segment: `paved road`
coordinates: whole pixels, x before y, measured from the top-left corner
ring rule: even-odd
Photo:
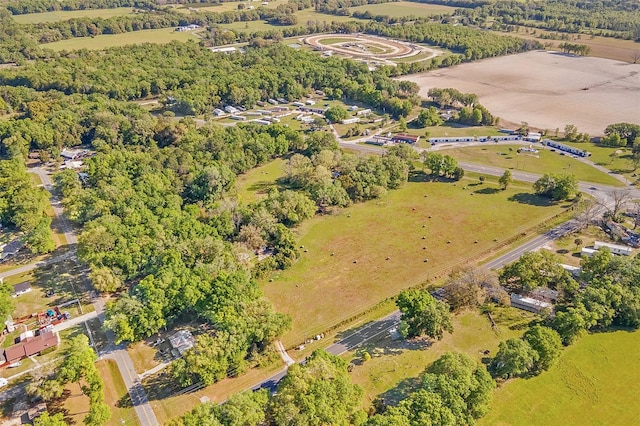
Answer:
[[[15,275],[21,274],[36,269],[36,268],[61,262],[61,261],[69,259],[73,259],[75,257],[75,253],[71,252],[67,252],[58,256],[53,257],[45,260],[25,265],[0,273],[0,280]]]
[[[396,311],[378,320],[372,322],[361,327],[348,335],[339,341],[329,346],[325,350],[330,353],[337,356],[362,345],[370,340],[388,332],[399,324],[400,320],[400,312]],[[288,366],[287,367],[269,378],[252,387],[251,390],[268,389],[271,393],[275,392],[277,386],[280,380],[286,375]]]
[[[115,360],[126,385],[141,426],[155,426],[159,424],[153,410],[150,405],[145,391],[141,384],[131,358],[123,345],[115,345],[112,332],[106,334],[111,345],[103,357]],[[72,249],[69,256],[77,260],[75,249],[77,242],[77,237],[71,224],[63,214],[63,207],[59,199],[52,191],[52,182],[47,170],[41,167],[33,167],[29,171],[39,176],[45,188],[52,193],[51,202],[56,218],[68,244]],[[100,319],[101,323],[104,322],[105,302],[97,293],[92,299],[95,310],[91,315]],[[7,273],[15,273],[15,269]]]

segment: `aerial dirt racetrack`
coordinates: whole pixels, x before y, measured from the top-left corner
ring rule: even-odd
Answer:
[[[517,125],[525,121],[532,127],[554,131],[557,127],[561,132],[567,124],[574,124],[580,132],[585,132],[593,136],[602,135],[606,125],[619,122],[640,123],[640,65],[593,57],[582,57],[547,51],[535,51],[488,59],[400,78],[417,83],[420,88],[419,94],[426,98],[430,88],[455,88],[463,92],[477,94],[481,103],[494,115]]]
[[[320,50],[329,51],[333,51],[340,54],[353,57],[385,60],[415,56],[423,52],[431,52],[433,57],[440,53],[435,50],[409,43],[401,42],[380,37],[358,34],[325,34],[306,37],[304,42]],[[382,52],[369,52],[353,48],[342,46],[348,43],[358,43],[382,49]],[[349,40],[332,44],[322,44],[321,41],[327,39],[336,39]]]

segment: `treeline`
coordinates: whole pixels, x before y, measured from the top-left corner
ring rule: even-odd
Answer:
[[[55,247],[50,227],[51,219],[46,212],[49,205],[49,193],[43,188],[35,186],[32,182],[22,159],[0,160],[0,225],[18,228],[22,233],[22,240],[30,251],[37,254],[47,253],[53,251]]]
[[[383,73],[371,73],[365,64],[337,58],[321,58],[311,52],[299,51],[280,45],[259,49],[247,49],[246,53],[233,55],[215,54],[193,43],[174,42],[163,46],[151,44],[114,48],[101,52],[81,51],[51,60],[32,63],[19,68],[0,71],[0,84],[12,86],[25,86],[41,91],[53,90],[65,93],[103,94],[117,100],[133,100],[151,96],[170,96],[176,100],[169,106],[177,112],[192,114],[210,113],[213,108],[228,104],[252,107],[261,99],[273,98],[300,99],[313,90],[328,88],[340,88],[347,99],[361,101],[372,107],[388,106],[394,109],[390,113],[396,115],[405,111],[401,100],[406,99],[416,102],[417,85],[409,94],[399,88],[405,84],[393,80]]]
[[[313,353],[304,364],[293,364],[279,384],[275,394],[271,395],[265,390],[238,394],[222,405],[210,403],[202,404],[183,416],[170,422],[170,426],[213,425],[282,426],[296,424],[316,425],[316,424],[377,426],[390,425],[440,425],[473,424],[488,411],[495,383],[483,365],[479,365],[468,356],[458,353],[446,353],[432,364],[416,381],[416,386],[398,405],[387,407],[376,400],[370,416],[359,408],[363,393],[361,386],[351,384],[346,361],[319,350]]]
[[[22,0],[18,2],[6,2],[1,5],[9,10],[12,14],[17,15],[57,11],[85,10],[94,9],[109,9],[121,7],[147,8],[153,6],[154,2],[145,0],[64,0],[60,1],[54,0]]]
[[[630,0],[607,0],[601,1],[575,0],[569,1],[554,0],[550,1],[537,1],[525,3],[514,1],[502,1],[492,2],[473,9],[458,9],[455,14],[466,15],[474,24],[484,24],[490,18],[499,18],[499,24],[533,26],[547,30],[576,33],[585,32],[607,36],[614,36],[637,40],[640,39],[640,7],[638,3]]]
[[[365,23],[362,32],[414,42],[426,43],[449,49],[461,55],[459,60],[464,61],[476,60],[491,57],[512,54],[542,48],[541,44],[537,41],[525,40],[515,37],[501,35],[468,27],[433,23],[417,23],[413,25],[399,26],[390,26],[375,22]]]

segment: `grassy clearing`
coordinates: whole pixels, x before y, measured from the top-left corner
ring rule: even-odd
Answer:
[[[324,14],[310,9],[306,9],[297,12],[295,15],[298,21],[298,24],[293,26],[306,26],[308,22],[316,22],[320,23],[325,22],[337,22],[364,21],[359,19],[347,16],[339,16]],[[287,26],[272,25],[264,21],[249,21],[247,22],[236,22],[228,24],[220,24],[219,27],[237,31],[252,32],[278,30],[278,29],[287,28]]]
[[[621,182],[609,175],[602,172],[591,166],[566,155],[561,155],[557,152],[552,152],[546,149],[540,149],[538,154],[519,154],[515,151],[523,145],[499,145],[476,146],[448,149],[440,151],[444,154],[452,155],[460,161],[484,164],[492,166],[542,174],[551,172],[556,173],[569,173],[575,175],[578,180],[614,186],[622,186]]]
[[[84,49],[98,50],[116,46],[120,46],[134,44],[150,43],[163,44],[168,43],[174,40],[185,42],[191,40],[196,41],[200,39],[192,32],[178,32],[172,28],[144,30],[112,35],[100,35],[93,37],[86,37],[74,38],[46,44],[41,46],[55,51]]]
[[[249,204],[256,201],[265,196],[272,187],[277,187],[276,180],[284,175],[284,170],[285,160],[279,158],[262,166],[255,168],[244,174],[239,176],[236,181],[236,186],[238,194],[238,199],[241,203]]]
[[[640,407],[637,403],[637,397],[640,393],[640,332],[617,331],[608,333],[593,334],[585,336],[572,346],[565,349],[558,363],[548,371],[535,378],[511,380],[500,387],[495,393],[491,412],[478,423],[482,425],[579,425],[590,424],[625,425],[636,424],[640,411]]]
[[[478,185],[477,177],[471,176],[456,184],[437,182],[410,182],[400,190],[392,191],[381,199],[355,205],[333,216],[317,217],[305,223],[297,230],[300,244],[308,250],[292,268],[272,277],[274,282],[262,283],[265,293],[279,311],[291,314],[294,328],[282,338],[286,346],[292,346],[356,314],[364,311],[405,288],[417,285],[442,275],[450,268],[495,248],[501,242],[518,235],[562,211],[559,205],[550,206],[546,201],[530,194],[531,188],[527,185],[516,185],[506,191],[499,191],[492,178],[483,185]]]
[[[111,417],[106,425],[116,426],[127,425],[138,425],[139,422],[132,406],[131,400],[115,360],[101,360],[95,364],[104,382],[105,403],[109,406]]]
[[[320,39],[317,43],[324,45],[332,45],[334,44],[351,42],[354,40],[351,38],[340,38],[337,37],[333,38],[328,38]]]
[[[494,356],[501,341],[522,335],[523,331],[522,326],[533,318],[532,314],[511,308],[498,308],[494,316],[499,331],[493,330],[488,318],[476,311],[464,312],[454,318],[454,333],[445,335],[444,339],[438,342],[393,340],[387,335],[363,348],[372,355],[372,359],[364,363],[360,362],[359,352],[349,352],[343,356],[357,364],[351,374],[352,380],[363,387],[365,391],[364,404],[366,409],[374,399],[381,396],[388,403],[395,404],[412,390],[415,379],[433,362],[445,353],[453,351],[466,353],[479,362],[486,356],[481,352],[490,350],[490,356]]]
[[[392,3],[364,5],[350,8],[349,10],[353,12],[363,12],[367,11],[374,15],[380,15],[392,17],[394,18],[408,16],[425,17],[441,14],[451,14],[455,11],[454,7],[438,5],[407,2],[400,1]]]
[[[190,4],[182,6],[176,6],[176,10],[182,13],[188,14],[192,13],[197,14],[199,11],[214,12],[220,13],[230,11],[234,11],[238,10],[238,5],[241,3],[233,1],[235,2],[224,2],[210,5],[202,4]],[[287,4],[287,0],[270,0],[268,5],[254,4],[254,7],[260,7],[268,9],[273,9],[280,5]]]
[[[133,8],[121,7],[120,8],[104,9],[94,9],[67,11],[57,11],[19,15],[14,15],[12,19],[21,24],[32,24],[56,22],[77,18],[90,18],[88,19],[100,18],[107,19],[112,17],[128,15],[133,13]]]

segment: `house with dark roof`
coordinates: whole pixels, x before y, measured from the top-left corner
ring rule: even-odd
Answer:
[[[13,292],[12,297],[16,297],[29,292],[31,291],[31,287],[30,282],[22,282],[17,284],[13,285]]]

